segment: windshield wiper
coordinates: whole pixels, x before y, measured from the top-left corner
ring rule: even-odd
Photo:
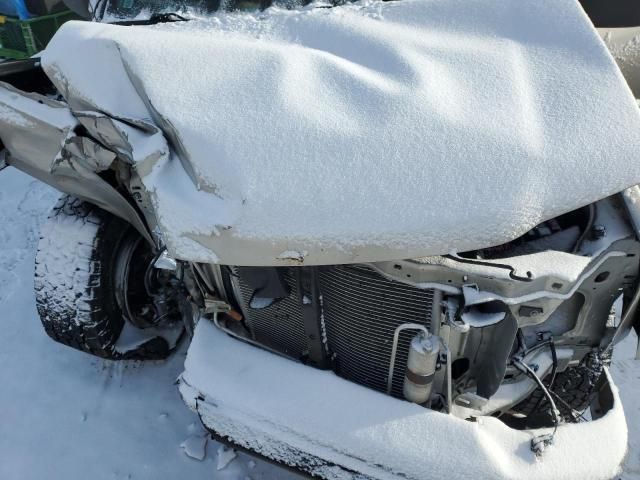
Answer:
[[[149,19],[119,21],[110,23],[117,25],[127,26],[138,25],[154,25],[160,23],[168,23],[186,21],[190,20],[176,13],[155,13],[151,15]]]

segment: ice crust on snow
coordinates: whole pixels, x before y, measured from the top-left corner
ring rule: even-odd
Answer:
[[[310,7],[292,11],[271,8],[259,14],[233,13],[165,25],[128,27],[72,22],[63,25],[43,55],[43,66],[74,109],[95,110],[115,117],[145,120],[161,128],[171,148],[142,179],[152,197],[161,230],[173,257],[242,265],[300,264],[300,258],[281,257],[283,252],[307,252],[304,264],[339,263],[416,257],[484,247],[509,241],[545,220],[640,183],[640,165],[636,160],[640,139],[640,117],[634,100],[614,62],[577,1],[405,0],[386,3],[373,1],[327,9]]]
[[[223,445],[219,445],[217,453],[217,464],[216,469],[219,471],[225,469],[237,456],[237,455],[234,449],[227,447]]]
[[[208,438],[208,434],[201,434],[197,435],[192,435],[185,439],[181,446],[185,453],[188,457],[201,461],[205,459],[206,453],[206,446]]]
[[[219,330],[210,321],[200,320],[190,346],[180,389],[190,408],[196,408],[196,397],[200,417],[208,426],[238,443],[276,460],[304,463],[305,454],[317,456],[329,464],[336,463],[370,478],[395,479],[451,478],[475,480],[479,478],[512,479],[606,479],[615,477],[626,451],[626,425],[623,411],[614,386],[615,407],[600,419],[589,423],[561,425],[558,429],[554,443],[539,460],[530,449],[530,439],[544,431],[517,431],[509,428],[496,418],[483,416],[476,422],[469,422],[381,394],[337,377],[331,372],[316,370],[235,340]],[[329,478],[353,479],[353,473],[335,468]]]

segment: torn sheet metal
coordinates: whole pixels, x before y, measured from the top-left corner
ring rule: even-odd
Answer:
[[[87,200],[124,219],[136,228],[149,242],[154,243],[145,223],[137,212],[122,195],[97,174],[109,168],[116,157],[115,153],[89,138],[75,133],[79,123],[65,104],[37,94],[26,94],[4,83],[0,83],[0,138],[9,153],[7,163],[60,190]]]

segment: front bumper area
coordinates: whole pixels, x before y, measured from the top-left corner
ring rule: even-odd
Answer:
[[[469,479],[485,478],[528,479],[605,479],[615,477],[627,451],[627,426],[617,389],[608,377],[614,406],[602,417],[589,423],[560,425],[554,443],[538,459],[530,449],[531,439],[542,431],[518,431],[509,428],[496,418],[482,417],[473,423],[387,396],[339,378],[332,373],[311,368],[243,343],[228,336],[204,318],[198,323],[180,380],[180,392],[187,405],[198,413],[206,429],[234,444],[282,464],[326,479],[413,479],[446,478]]]

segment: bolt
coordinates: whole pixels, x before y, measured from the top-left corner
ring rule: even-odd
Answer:
[[[592,238],[595,240],[600,239],[606,236],[606,230],[605,226],[601,225],[594,225],[592,228]]]
[[[536,317],[542,315],[544,312],[542,308],[540,307],[523,305],[519,309],[518,314],[522,317]]]

